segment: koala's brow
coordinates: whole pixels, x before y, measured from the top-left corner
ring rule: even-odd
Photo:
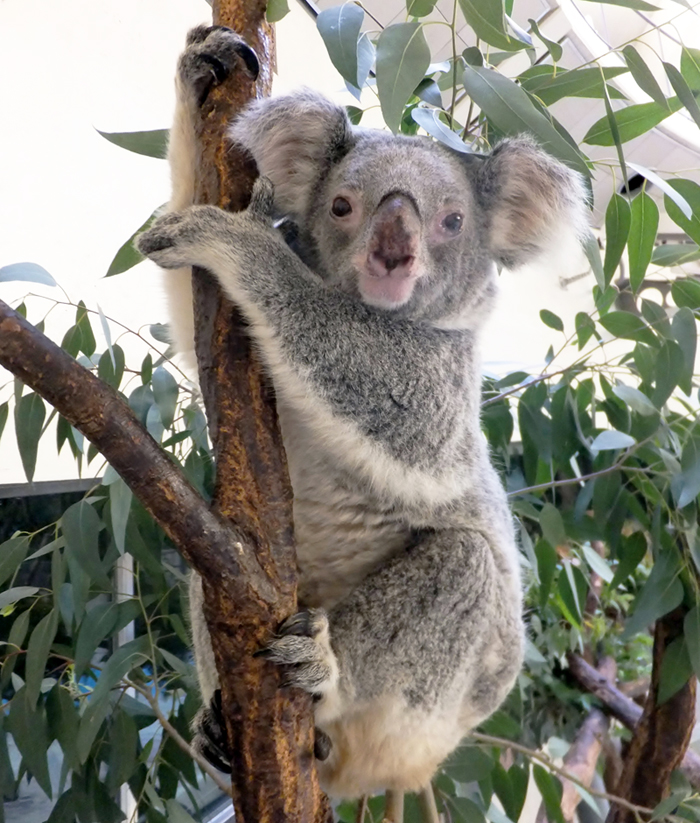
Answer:
[[[414,196],[410,192],[400,189],[394,189],[383,196],[376,207],[379,208],[388,200],[396,196],[401,196],[405,198],[410,202],[419,218],[421,218],[420,210],[417,202]]]

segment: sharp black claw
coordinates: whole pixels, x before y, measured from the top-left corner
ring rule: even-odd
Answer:
[[[317,760],[322,761],[326,760],[330,755],[332,748],[332,742],[330,738],[323,730],[316,728],[315,731],[314,754]]]
[[[235,50],[236,52],[243,61],[249,74],[253,80],[256,80],[259,74],[259,60],[254,50],[244,42],[242,41],[236,45]]]

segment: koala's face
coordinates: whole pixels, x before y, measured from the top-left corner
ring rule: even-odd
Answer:
[[[332,166],[308,216],[307,227],[318,251],[320,273],[332,284],[357,295],[368,305],[414,318],[463,323],[465,311],[493,293],[492,279],[493,265],[486,252],[484,221],[476,204],[471,164],[480,162],[477,158],[462,157],[425,138],[394,137],[381,133],[361,134],[344,158]]]

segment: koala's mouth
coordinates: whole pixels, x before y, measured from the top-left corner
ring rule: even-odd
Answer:
[[[420,276],[415,257],[407,255],[394,261],[387,268],[386,261],[378,262],[371,253],[360,273],[359,284],[359,290],[364,302],[377,307],[388,309],[397,308],[405,304],[411,297],[416,283]]]

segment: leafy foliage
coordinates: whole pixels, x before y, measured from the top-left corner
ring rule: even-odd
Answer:
[[[674,609],[684,609],[684,634],[669,646],[662,666],[660,699],[666,700],[700,671],[700,605],[698,601],[700,460],[696,358],[700,284],[682,267],[700,259],[700,185],[679,177],[670,180],[623,157],[628,142],[684,108],[699,125],[700,51],[683,48],[679,66],[662,65],[675,96],[667,98],[644,50],[629,42],[619,52],[619,65],[561,69],[562,47],[530,20],[528,33],[512,22],[513,2],[458,0],[453,30],[469,25],[478,44],[433,64],[425,28],[442,20],[433,0],[407,0],[405,18],[379,31],[368,30],[364,9],[352,1],[320,13],[317,25],[333,62],[359,103],[350,114],[359,123],[365,100],[375,94],[388,127],[397,133],[425,133],[460,151],[487,151],[503,136],[528,132],[556,156],[589,179],[597,168],[581,146],[616,146],[620,181],[633,171],[646,181],[634,197],[627,186],[596,207],[604,215],[602,263],[597,247],[588,249],[597,280],[591,312],[579,311],[571,323],[543,306],[539,316],[554,341],[541,370],[485,378],[482,425],[520,524],[529,629],[525,668],[506,704],[443,765],[433,784],[438,807],[448,821],[521,822],[528,785],[537,785],[550,820],[561,820],[562,785],[552,760],[564,754],[591,701],[568,674],[567,653],[585,650],[615,657],[622,681],[650,675],[651,625]],[[181,800],[195,813],[200,775],[189,755],[170,736],[153,733],[163,716],[185,741],[197,703],[183,613],[182,570],[171,546],[109,466],[101,483],[66,508],[59,520],[10,536],[0,547],[0,636],[5,644],[0,679],[5,709],[0,730],[0,781],[5,798],[14,797],[25,774],[56,802],[49,821],[120,820],[115,793],[127,783],[149,823],[192,820]],[[204,416],[182,374],[170,363],[164,327],[153,325],[138,367],[129,366],[113,321],[81,303],[61,345],[123,395],[152,435],[169,451],[203,495],[209,495],[213,471]],[[56,415],[18,383],[13,397],[0,404],[0,437],[11,410],[27,479],[34,474],[38,444]],[[576,142],[548,108],[567,98],[601,100],[606,113]],[[162,156],[165,132],[103,135],[117,145],[151,156]],[[98,456],[65,420],[57,418],[57,450],[67,445],[81,470]],[[688,785],[679,779],[656,818],[675,810],[689,820],[700,820],[700,812]],[[55,284],[51,275],[33,263],[0,268],[0,279]],[[140,260],[129,239],[118,252],[107,275],[123,273]],[[659,245],[658,226],[663,213],[688,236],[675,244]],[[627,73],[652,102],[629,102],[614,83]],[[47,765],[47,749],[55,742],[64,756],[60,780],[52,784]],[[384,798],[368,799],[363,820],[382,820]],[[119,594],[116,582],[124,568],[133,570],[134,594]],[[532,64],[516,72],[497,67],[522,52]],[[358,820],[357,803],[342,803],[337,810],[340,821]],[[404,819],[424,820],[419,801],[409,796]],[[651,282],[665,286],[665,304],[648,299]],[[10,764],[7,741],[11,738],[22,756],[18,771]],[[287,7],[283,0],[268,9],[269,19],[280,19]],[[630,9],[654,8],[641,0],[613,0]]]

